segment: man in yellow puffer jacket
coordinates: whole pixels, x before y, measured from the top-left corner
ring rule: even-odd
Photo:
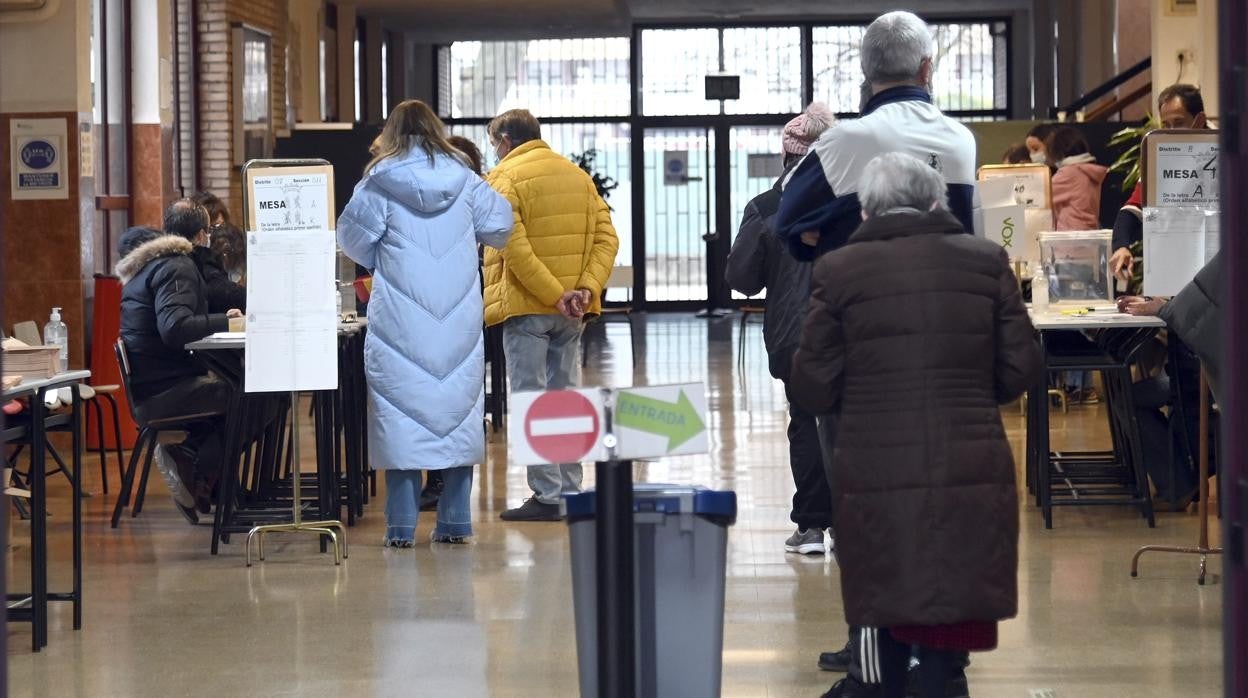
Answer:
[[[580,384],[580,341],[583,317],[601,312],[601,294],[613,267],[619,244],[607,205],[599,195],[591,178],[575,164],[553,151],[541,138],[539,121],[527,110],[511,110],[496,117],[488,127],[491,144],[500,161],[486,180],[513,205],[514,227],[509,243],[501,250],[486,249],[484,261],[486,325],[503,325],[504,347],[512,391],[556,390]],[[582,478],[581,463],[533,466],[528,469],[528,482],[534,494],[519,507],[503,512],[504,521],[558,521],[560,495],[579,491]]]

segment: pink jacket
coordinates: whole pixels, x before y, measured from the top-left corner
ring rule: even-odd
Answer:
[[[1099,213],[1101,197],[1101,188],[1107,173],[1107,168],[1097,164],[1091,155],[1083,154],[1067,158],[1062,161],[1052,179],[1053,211],[1056,231],[1083,231],[1100,229]]]

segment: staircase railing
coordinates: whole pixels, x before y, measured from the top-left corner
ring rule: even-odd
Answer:
[[[1068,105],[1050,108],[1049,118],[1059,120],[1076,120],[1093,121],[1106,120],[1112,114],[1119,113],[1124,109],[1145,96],[1151,94],[1151,82],[1134,90],[1127,94],[1111,98],[1088,111],[1084,111],[1088,106],[1105,97],[1135,77],[1151,69],[1151,56],[1144,59],[1088,92]],[[1076,116],[1083,112],[1082,120]]]

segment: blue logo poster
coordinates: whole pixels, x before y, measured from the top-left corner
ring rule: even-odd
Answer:
[[[67,123],[65,119],[13,119],[10,123],[10,139],[12,157],[10,163],[12,196],[13,200],[46,199],[63,199],[68,197],[69,182],[66,178],[66,165],[69,159],[65,150],[67,139]]]

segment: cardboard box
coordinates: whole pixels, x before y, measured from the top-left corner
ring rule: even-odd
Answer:
[[[5,348],[3,352],[3,376],[21,376],[26,379],[38,379],[51,377],[59,373],[59,346],[25,346]]]
[[[1011,260],[1023,260],[1034,266],[1039,263],[1040,255],[1036,234],[1039,229],[1028,225],[1029,218],[1034,219],[1039,217],[1028,215],[1039,212],[1028,210],[1024,204],[1018,201],[1011,180],[1002,178],[982,181],[976,184],[978,205],[975,211],[975,234],[1004,246]]]

